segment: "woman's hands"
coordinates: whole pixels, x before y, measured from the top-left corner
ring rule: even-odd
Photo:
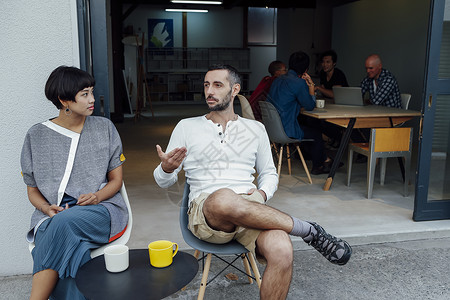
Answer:
[[[107,173],[108,183],[102,188],[98,191],[94,193],[81,194],[78,198],[77,205],[83,206],[90,205],[94,205],[98,204],[102,201],[110,198],[116,194],[120,189],[122,185],[122,180],[123,176],[122,171],[122,165],[121,165]]]
[[[94,205],[99,203],[100,201],[96,194],[94,193],[90,193],[86,194],[81,194],[79,198],[78,199],[77,205],[83,206],[88,205]]]
[[[119,191],[122,185],[122,165],[108,172],[107,176],[108,182],[102,189],[94,193],[81,194],[78,200],[77,205],[83,206],[90,205],[94,205],[98,204],[102,201],[110,198]],[[56,214],[70,207],[67,203],[65,207],[61,207],[55,204],[50,205],[41,193],[37,187],[33,187],[27,186],[27,192],[29,200],[35,208],[39,210],[50,217],[52,217]]]
[[[42,212],[50,217],[52,217],[58,213],[64,210],[69,208],[69,207],[66,203],[66,208],[61,207],[54,204],[52,205],[48,205],[48,203],[43,205],[42,205],[40,209],[41,211]]]
[[[32,187],[28,186],[27,188],[27,192],[29,200],[32,204],[37,209],[50,217],[52,217],[58,213],[70,207],[67,204],[65,208],[59,206],[55,204],[50,205],[47,201],[43,196],[37,187]]]

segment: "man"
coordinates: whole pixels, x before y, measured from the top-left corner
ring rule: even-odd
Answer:
[[[328,50],[321,55],[321,61],[322,69],[319,74],[320,80],[320,86],[316,86],[315,90],[321,93],[325,97],[329,98],[334,99],[334,94],[332,88],[334,86],[339,86],[348,87],[347,79],[344,73],[340,69],[336,68],[337,58],[336,52],[332,50]]]
[[[261,101],[266,101],[267,96],[268,96],[271,85],[274,79],[279,76],[287,73],[286,65],[282,62],[277,60],[270,63],[268,68],[268,72],[272,75],[270,76],[265,76],[260,82],[256,88],[253,92],[249,100],[252,110],[256,120],[262,121],[261,112],[258,102]]]
[[[315,86],[307,71],[310,61],[309,56],[301,51],[291,54],[289,61],[289,69],[288,73],[275,79],[272,84],[267,101],[271,102],[278,110],[285,132],[289,137],[300,140],[305,139],[313,139],[312,146],[308,151],[314,164],[310,174],[316,175],[329,173],[332,160],[326,156],[324,146],[320,124],[314,124],[313,126],[299,125],[298,119],[301,109],[312,110],[315,108]]]
[[[369,94],[371,104],[400,108],[401,108],[401,98],[399,88],[395,77],[387,70],[382,68],[382,63],[380,58],[376,53],[368,56],[365,62],[365,68],[368,76],[364,78],[361,83],[362,94],[364,97],[367,91]]]
[[[320,93],[324,97],[334,99],[333,86],[341,87],[339,86],[348,87],[348,83],[345,74],[340,69],[336,68],[337,58],[337,53],[333,50],[329,50],[322,53],[321,57],[321,61],[322,69],[319,74],[320,82],[320,86],[315,86],[315,91]],[[329,148],[334,149],[338,149],[342,135],[342,129],[338,126],[322,120],[319,123],[323,133],[328,137],[328,144]]]
[[[292,275],[293,251],[289,235],[301,236],[306,242],[313,246],[332,263],[343,265],[348,261],[351,255],[351,247],[347,243],[328,234],[319,225],[299,220],[264,204],[277,189],[278,179],[271,153],[268,137],[263,125],[259,122],[242,118],[234,113],[233,102],[240,90],[241,80],[237,72],[233,67],[225,65],[214,65],[209,68],[204,80],[204,93],[210,112],[203,116],[186,119],[179,121],[172,134],[165,154],[157,144],[157,151],[162,163],[154,170],[154,178],[160,187],[167,187],[176,182],[178,172],[184,167],[186,180],[190,185],[189,229],[199,238],[209,242],[221,244],[235,239],[251,251],[267,261],[267,266],[264,274],[260,291],[260,299],[286,299]],[[258,174],[258,186],[253,185],[255,169]]]
[[[372,104],[390,107],[402,108],[399,88],[396,80],[392,73],[382,67],[382,62],[378,54],[373,54],[368,56],[365,62],[365,66],[367,75],[361,82],[361,91],[364,98]],[[359,142],[363,143],[369,141],[370,129],[365,128],[352,132],[351,139],[355,142]],[[358,153],[356,160],[357,163],[363,163],[367,162],[367,157]]]

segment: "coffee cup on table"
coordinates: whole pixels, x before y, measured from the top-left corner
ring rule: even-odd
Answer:
[[[175,243],[165,240],[160,240],[152,242],[148,246],[149,252],[150,262],[153,267],[159,268],[163,268],[168,266],[172,264],[173,258],[178,252],[178,247],[177,243]]]
[[[319,108],[324,108],[325,104],[325,100],[321,99],[316,99],[316,107]]]
[[[108,271],[114,273],[121,272],[127,269],[129,265],[129,250],[128,246],[124,245],[111,245],[113,246],[106,247],[104,251],[105,264]]]

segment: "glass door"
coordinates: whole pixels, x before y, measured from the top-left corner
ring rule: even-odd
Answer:
[[[431,0],[430,25],[428,43],[427,64],[425,88],[425,97],[422,108],[423,116],[419,141],[419,148],[418,169],[416,183],[415,204],[413,218],[416,221],[443,219],[450,219],[450,0]]]

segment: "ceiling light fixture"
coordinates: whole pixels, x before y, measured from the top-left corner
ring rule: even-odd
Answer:
[[[206,13],[209,11],[205,9],[165,9],[166,12],[191,12]]]
[[[202,4],[217,5],[221,5],[222,3],[222,1],[205,1],[187,0],[171,0],[172,3],[183,4]]]

